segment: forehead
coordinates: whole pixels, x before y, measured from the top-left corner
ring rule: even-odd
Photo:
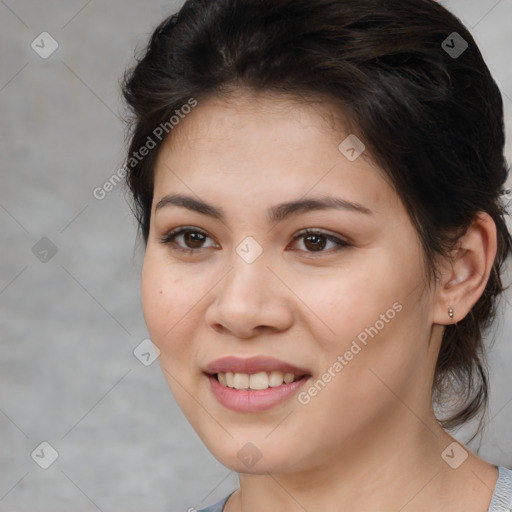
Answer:
[[[224,155],[227,149],[231,149],[230,156],[241,147],[245,148],[244,157],[248,159],[253,155],[252,150],[258,148],[258,160],[269,152],[264,150],[272,148],[274,156],[280,153],[279,148],[286,149],[295,147],[297,153],[306,150],[314,150],[318,143],[320,134],[324,146],[330,144],[336,148],[343,133],[349,133],[347,126],[348,118],[325,100],[308,101],[291,95],[272,93],[258,93],[242,90],[223,97],[211,95],[198,101],[198,105],[188,114],[183,117],[166,138],[162,152],[172,147],[174,153],[180,152],[195,153],[205,150],[213,154],[217,145]],[[187,154],[187,158],[195,156]]]
[[[284,196],[296,197],[311,193],[327,194],[334,189],[345,191],[356,201],[360,201],[365,194],[360,190],[363,186],[374,204],[377,195],[382,196],[382,189],[388,186],[381,172],[366,152],[352,162],[340,151],[339,146],[351,133],[350,120],[336,107],[326,101],[306,102],[299,98],[274,94],[238,93],[227,98],[211,97],[198,101],[198,105],[175,126],[160,149],[155,170],[155,200],[172,189],[204,196],[213,193],[225,195],[227,201],[233,199],[232,191],[236,191],[239,197],[247,196],[282,200]]]

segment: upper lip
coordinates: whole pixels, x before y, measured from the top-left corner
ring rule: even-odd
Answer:
[[[268,372],[275,371],[279,371],[285,373],[292,373],[299,376],[309,375],[308,370],[303,369],[289,363],[267,356],[256,356],[248,358],[241,358],[234,356],[227,356],[213,361],[206,367],[204,371],[209,374],[226,373],[226,372],[251,374],[264,371]]]

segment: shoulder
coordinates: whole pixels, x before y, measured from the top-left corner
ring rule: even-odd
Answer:
[[[222,512],[224,507],[226,503],[229,498],[235,491],[234,491],[216,503],[208,507],[207,507],[196,511],[199,512]]]
[[[488,512],[499,512],[512,510],[512,470],[498,465],[498,477]],[[227,496],[216,503],[196,512],[222,512],[225,504],[232,493]]]
[[[512,470],[498,465],[498,479],[493,494],[488,512],[493,512],[504,511],[512,509]]]

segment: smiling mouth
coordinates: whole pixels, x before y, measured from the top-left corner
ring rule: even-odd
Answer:
[[[286,373],[274,370],[275,371],[265,372],[263,371],[251,374],[227,372],[217,373],[212,375],[224,387],[240,390],[265,390],[269,388],[277,387],[310,377],[308,374],[297,375],[293,373]]]

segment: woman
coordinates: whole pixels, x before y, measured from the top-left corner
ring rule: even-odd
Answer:
[[[142,275],[142,304],[150,336],[160,351],[160,364],[178,405],[207,447],[222,464],[239,473],[240,488],[205,511],[252,512],[264,510],[309,511],[497,511],[512,506],[512,471],[479,458],[447,432],[486,412],[488,382],[481,336],[493,317],[502,287],[501,270],[512,244],[499,197],[507,177],[501,96],[469,31],[444,8],[432,0],[190,0],[156,29],[144,54],[126,76],[122,90],[134,115],[127,164],[127,179],[146,249]]]

